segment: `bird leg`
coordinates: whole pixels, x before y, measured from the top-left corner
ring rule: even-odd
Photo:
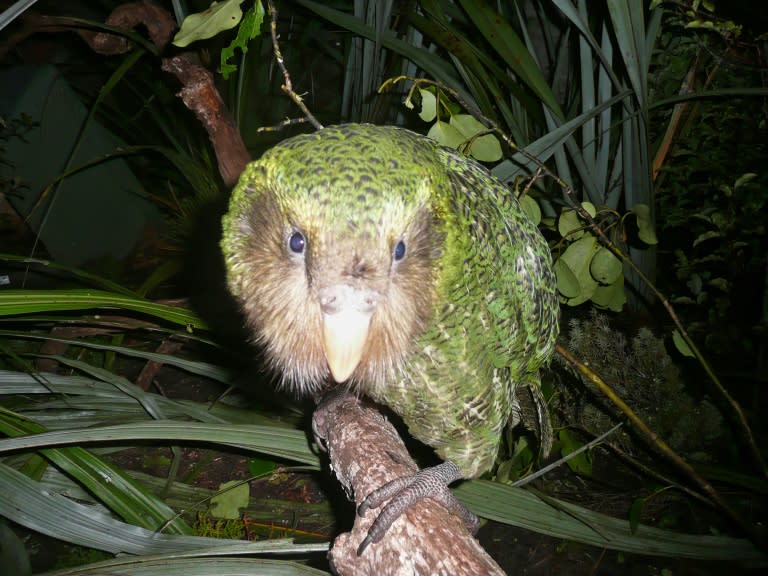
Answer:
[[[394,521],[407,509],[424,498],[430,498],[437,501],[462,519],[468,530],[474,534],[479,526],[479,521],[476,515],[457,499],[448,487],[453,482],[462,478],[459,468],[450,460],[436,466],[424,469],[412,475],[399,478],[390,482],[368,494],[358,508],[358,514],[363,517],[367,510],[381,506],[385,501],[390,500],[384,507],[372,525],[367,535],[356,551],[359,557],[370,544],[380,541]]]

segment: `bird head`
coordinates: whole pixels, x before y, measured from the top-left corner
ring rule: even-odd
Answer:
[[[238,207],[225,218],[224,250],[230,287],[241,302],[248,324],[284,383],[298,392],[315,393],[330,380],[364,391],[370,386],[380,386],[396,374],[431,315],[441,236],[431,191],[437,175],[391,138],[385,133],[321,133],[290,140],[249,166],[240,181]]]

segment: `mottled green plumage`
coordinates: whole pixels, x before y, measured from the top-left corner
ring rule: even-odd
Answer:
[[[332,381],[322,342],[324,312],[319,302],[327,287],[347,286],[364,292],[373,310],[363,353],[348,382],[350,388],[400,413],[414,437],[434,447],[440,456],[457,464],[465,478],[476,476],[492,467],[504,425],[519,415],[516,398],[525,393],[538,409],[545,448],[549,442],[549,423],[541,399],[538,370],[550,357],[558,330],[558,305],[550,252],[543,238],[508,189],[475,162],[420,135],[399,128],[352,124],[332,127],[284,141],[246,168],[233,194],[222,241],[230,289],[242,305],[249,326],[286,386],[300,393],[317,394]],[[307,246],[297,255],[291,239],[299,231]],[[405,249],[402,260],[394,257],[401,241]]]

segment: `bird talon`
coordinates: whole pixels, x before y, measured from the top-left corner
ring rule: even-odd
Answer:
[[[358,557],[371,544],[381,540],[395,521],[414,504],[426,498],[430,498],[439,502],[452,513],[460,517],[469,531],[474,534],[479,526],[479,519],[465,505],[458,501],[448,487],[454,481],[461,478],[460,469],[452,462],[448,461],[436,466],[422,470],[412,475],[398,478],[369,493],[357,508],[357,514],[362,518],[369,509],[376,508],[387,502],[371,526],[366,537],[358,548]]]

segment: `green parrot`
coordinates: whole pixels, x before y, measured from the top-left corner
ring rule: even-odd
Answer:
[[[542,452],[549,452],[552,431],[540,387],[539,370],[551,357],[558,331],[559,307],[551,256],[547,243],[507,187],[476,162],[423,136],[401,128],[347,123],[287,139],[247,166],[234,190],[223,223],[222,247],[230,290],[242,308],[247,325],[284,387],[298,394],[318,397],[340,383],[349,392],[367,397],[399,414],[414,437],[433,448],[445,462],[367,497],[360,513],[397,494],[381,513],[358,553],[381,537],[394,519],[415,501],[428,495],[443,501],[471,524],[473,516],[461,509],[446,487],[456,479],[476,477],[493,467],[504,427],[522,419],[539,434]]]

